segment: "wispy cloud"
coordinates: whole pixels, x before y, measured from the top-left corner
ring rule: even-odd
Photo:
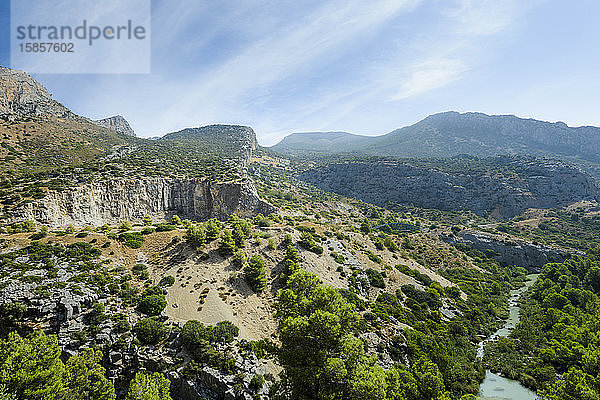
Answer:
[[[401,85],[400,92],[395,95],[391,100],[397,100],[406,99],[447,85],[459,79],[469,68],[460,60],[453,60],[444,59],[440,60],[432,60],[417,66],[410,76],[410,78]]]
[[[218,2],[183,0],[177,2],[154,0],[152,31],[152,75],[145,76],[77,78],[77,84],[60,82],[72,94],[74,86],[83,92],[78,98],[70,98],[68,103],[81,105],[78,111],[98,117],[117,112],[126,115],[140,135],[151,136],[183,128],[211,123],[240,123],[254,126],[263,144],[271,144],[286,133],[298,130],[345,130],[363,133],[380,133],[415,118],[412,104],[432,99],[453,87],[458,88],[485,64],[487,55],[500,43],[537,0],[524,4],[515,0],[325,0],[310,0],[284,3],[277,0]],[[428,112],[438,111],[435,101],[429,101]],[[53,90],[61,99],[60,90]]]
[[[371,2],[353,1],[330,1],[324,3],[314,11],[304,15],[298,20],[277,21],[272,32],[249,46],[242,52],[233,56],[224,63],[206,71],[187,84],[187,93],[183,95],[165,113],[165,119],[186,119],[199,113],[209,120],[218,118],[223,109],[230,107],[240,100],[248,100],[247,95],[251,97],[269,90],[271,86],[304,71],[317,68],[324,63],[330,62],[352,47],[353,42],[358,36],[368,34],[370,30],[378,28],[382,23],[393,18],[398,12],[416,5],[417,1],[380,0]]]

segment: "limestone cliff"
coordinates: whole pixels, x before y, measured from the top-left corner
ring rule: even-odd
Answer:
[[[3,67],[0,67],[0,118],[11,118],[27,116],[39,116],[43,115],[64,118],[76,118],[77,116],[60,103],[53,99],[47,89],[29,75],[24,72]]]
[[[299,178],[311,183],[323,190],[330,191],[382,206],[392,203],[396,203],[445,210],[471,210],[479,214],[489,212],[501,217],[511,217],[519,214],[529,208],[552,208],[564,206],[580,200],[600,200],[600,189],[597,183],[592,177],[578,169],[567,164],[551,161],[538,161],[522,166],[520,174],[490,174],[478,172],[449,173],[434,169],[419,167],[398,161],[381,161],[379,162],[352,162],[332,164],[308,170],[300,174]]]
[[[113,130],[116,132],[129,136],[136,137],[135,133],[131,127],[128,122],[124,117],[120,115],[114,116],[98,120],[92,121],[94,124],[108,128]]]
[[[467,245],[479,251],[491,251],[492,257],[504,265],[513,265],[520,266],[535,271],[540,271],[545,264],[552,262],[563,262],[573,254],[580,254],[558,248],[549,246],[545,246],[512,239],[504,239],[497,236],[469,230],[454,235],[443,237],[443,240],[449,243],[459,243]]]
[[[159,178],[143,178],[138,180],[130,179],[113,179],[95,182],[61,191],[51,191],[43,198],[32,203],[26,204],[14,212],[15,220],[31,219],[41,223],[56,227],[71,224],[79,226],[88,225],[98,226],[107,223],[117,223],[124,220],[139,220],[147,214],[154,219],[168,218],[176,214],[183,219],[204,220],[212,217],[224,218],[235,212],[242,215],[268,214],[274,211],[273,206],[260,199],[251,181],[216,183],[206,180]]]

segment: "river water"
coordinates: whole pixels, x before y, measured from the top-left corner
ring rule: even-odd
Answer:
[[[508,379],[487,370],[485,378],[480,387],[478,399],[487,400],[533,400],[537,399],[536,393],[526,388],[517,381]],[[509,302],[509,316],[505,323],[500,329],[480,343],[478,349],[477,354],[478,358],[482,358],[484,354],[484,346],[486,342],[493,341],[500,337],[508,336],[519,322],[520,314],[519,300],[522,294],[528,290],[535,282],[539,275],[537,274],[530,274],[527,281],[523,287],[511,291]]]

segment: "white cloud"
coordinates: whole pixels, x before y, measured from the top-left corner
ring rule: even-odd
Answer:
[[[212,69],[186,84],[186,93],[164,113],[164,120],[187,120],[200,114],[204,120],[215,120],[226,109],[239,104],[240,99],[250,92],[267,90],[269,86],[308,68],[312,68],[351,48],[354,39],[378,27],[386,21],[392,19],[399,12],[414,6],[419,1],[411,0],[383,0],[367,2],[357,1],[336,0],[325,3],[315,11],[296,21],[290,20],[285,23],[279,22],[279,29],[251,45],[247,49],[216,68]]]
[[[210,123],[241,123],[253,126],[261,139],[272,143],[285,132],[301,130],[344,130],[373,134],[415,118],[413,104],[420,104],[421,110],[436,112],[436,99],[424,96],[434,90],[443,95],[442,88],[465,79],[485,65],[487,55],[495,51],[520,18],[532,6],[511,0],[372,0],[310,0],[285,4],[277,0],[218,2],[200,2],[194,0],[156,2],[153,8],[153,72],[150,76],[101,77],[82,91],[81,97],[70,104],[84,104],[89,113],[126,115],[138,133],[147,136]]]
[[[441,59],[443,60],[434,60],[423,63],[415,67],[413,72],[410,74],[410,78],[402,84],[400,90],[391,100],[399,100],[404,99],[437,89],[445,86],[461,78],[465,72],[470,69],[460,60]]]

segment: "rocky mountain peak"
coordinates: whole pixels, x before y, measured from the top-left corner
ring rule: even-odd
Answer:
[[[111,129],[119,133],[134,137],[136,136],[134,131],[128,122],[123,116],[119,115],[115,115],[110,117],[98,120],[92,121],[97,125]]]
[[[57,101],[52,99],[52,96],[45,87],[38,82],[25,72],[2,67],[0,67],[0,118],[5,118],[12,119],[27,116],[39,116],[44,115],[65,118],[72,118],[76,116],[67,108]]]

